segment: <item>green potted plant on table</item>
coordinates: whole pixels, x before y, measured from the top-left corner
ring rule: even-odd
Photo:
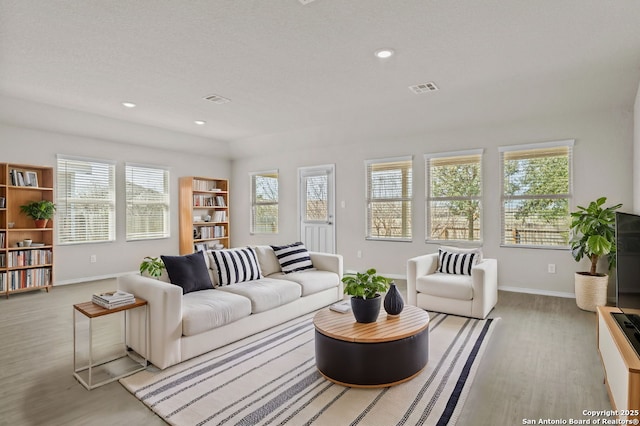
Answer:
[[[344,284],[344,293],[351,296],[351,305],[354,316],[357,322],[364,323],[376,322],[381,306],[381,298],[380,293],[387,290],[392,280],[377,274],[375,269],[371,268],[364,273],[359,273],[346,275],[342,280]]]
[[[597,306],[606,306],[608,275],[596,272],[599,259],[608,254],[609,270],[615,266],[615,210],[620,208],[622,204],[609,207],[603,207],[607,197],[602,197],[592,202],[586,208],[579,206],[577,211],[571,213],[572,220],[571,224],[572,238],[570,243],[573,257],[578,262],[584,257],[588,258],[591,263],[589,272],[576,272],[575,281],[576,303],[581,310],[595,311]]]
[[[45,228],[47,224],[48,220],[52,218],[55,212],[56,208],[55,204],[53,202],[46,200],[40,200],[36,201],[31,201],[24,205],[20,205],[20,211],[35,220],[35,227],[40,228]]]

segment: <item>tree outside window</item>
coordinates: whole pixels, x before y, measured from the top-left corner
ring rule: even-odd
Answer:
[[[366,162],[367,196],[367,229],[366,238],[371,239],[410,241],[412,237],[412,157],[402,157],[379,160],[370,160]]]
[[[481,240],[482,184],[482,171],[481,166],[482,150],[425,155],[426,181],[426,220],[427,240],[446,241],[469,241],[476,242]]]
[[[251,212],[251,227],[250,232],[254,234],[274,234],[278,233],[278,209],[279,205],[278,196],[278,170],[273,171],[251,173],[251,180],[252,207]]]
[[[568,247],[570,223],[570,205],[572,186],[571,172],[573,140],[531,145],[520,147],[501,147],[502,185],[502,245],[513,246]]]

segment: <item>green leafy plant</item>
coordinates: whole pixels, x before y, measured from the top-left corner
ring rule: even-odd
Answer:
[[[140,273],[142,274],[145,272],[150,276],[157,279],[161,276],[165,266],[161,258],[157,257],[152,257],[146,256],[140,265]]]
[[[344,289],[345,294],[366,299],[374,298],[378,293],[386,291],[392,281],[392,279],[377,275],[375,269],[372,268],[363,273],[350,274],[342,278],[342,282],[345,284]]]
[[[50,219],[52,218],[55,212],[56,208],[55,204],[53,202],[45,200],[38,201],[31,201],[24,205],[20,205],[20,211],[35,220]]]
[[[584,257],[590,258],[591,266],[588,275],[597,276],[597,265],[598,261],[601,256],[609,255],[609,270],[615,266],[615,210],[620,208],[622,204],[604,208],[603,206],[606,201],[606,197],[602,197],[592,202],[586,208],[579,206],[577,211],[571,213],[572,220],[571,229],[573,236],[570,243],[573,257],[576,261],[580,261]]]

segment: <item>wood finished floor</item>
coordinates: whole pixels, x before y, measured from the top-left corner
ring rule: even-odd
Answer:
[[[582,418],[582,410],[611,409],[603,381],[603,373],[596,347],[596,314],[580,311],[575,305],[575,300],[514,293],[500,292],[498,305],[490,316],[502,317],[482,361],[475,381],[457,425],[522,425],[524,419],[559,419]],[[89,299],[94,292],[116,289],[115,279],[89,283],[55,287],[50,293],[36,292],[15,295],[0,301],[0,425],[161,425],[166,424],[116,382],[88,391],[73,378],[73,326],[72,305]]]

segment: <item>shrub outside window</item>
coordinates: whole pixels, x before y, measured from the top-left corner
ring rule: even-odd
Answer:
[[[115,240],[115,163],[110,161],[58,155],[57,160],[57,170],[56,203],[57,207],[56,224],[58,245],[70,244],[106,242]]]
[[[127,241],[167,238],[170,236],[170,227],[169,172],[168,168],[164,167],[132,164],[128,163],[125,167],[126,193],[126,237]]]

